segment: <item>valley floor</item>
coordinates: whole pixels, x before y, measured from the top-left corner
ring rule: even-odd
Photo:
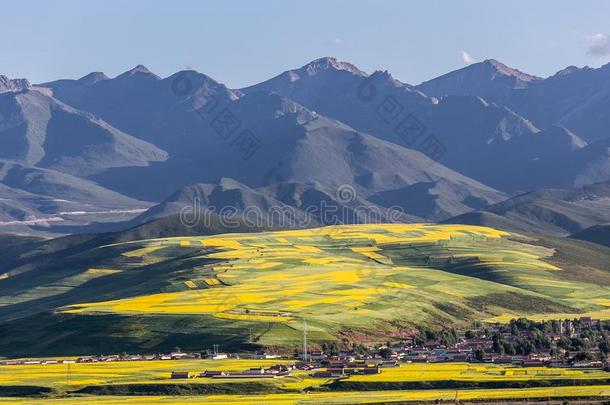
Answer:
[[[262,381],[251,378],[234,381],[198,377],[187,380],[171,380],[171,371],[182,370],[196,372],[207,370],[240,371],[253,367],[292,362],[285,360],[256,360],[228,359],[224,360],[192,360],[91,363],[17,365],[0,367],[0,404],[71,404],[87,402],[93,404],[173,404],[177,403],[200,404],[326,404],[395,403],[449,401],[497,402],[504,401],[587,399],[588,403],[610,398],[610,373],[600,370],[533,367],[525,368],[507,365],[454,363],[402,364],[398,367],[383,369],[380,374],[355,377],[360,386],[359,390],[346,390],[329,379],[311,377],[311,371],[294,370],[291,376]],[[391,384],[422,383],[434,384],[438,387],[458,381],[465,384],[494,383],[496,388],[430,389],[391,389]],[[37,387],[51,390],[38,396],[1,397],[17,387],[27,390]],[[529,387],[523,388],[508,388],[517,384]],[[503,383],[508,384],[506,388],[500,388]],[[100,395],[90,395],[93,391]],[[144,392],[144,387],[151,395]],[[164,391],[171,394],[160,394]]]

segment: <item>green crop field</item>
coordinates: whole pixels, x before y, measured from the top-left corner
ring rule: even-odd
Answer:
[[[77,354],[119,350],[145,352],[174,348],[198,349],[217,342],[229,348],[259,345],[292,349],[300,343],[304,321],[313,344],[346,337],[352,340],[384,341],[393,334],[421,325],[435,326],[470,323],[474,320],[502,321],[521,316],[532,318],[570,318],[585,315],[601,318],[610,318],[610,250],[580,242],[563,242],[513,234],[485,227],[459,225],[388,224],[384,225],[346,225],[303,230],[158,239],[95,247],[63,259],[61,267],[29,269],[18,274],[1,274],[0,319],[11,333],[0,338],[1,353]],[[31,336],[28,348],[19,345],[19,333]]]

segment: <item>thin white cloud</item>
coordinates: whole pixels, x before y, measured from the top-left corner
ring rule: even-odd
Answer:
[[[333,43],[338,46],[342,44],[343,44],[343,39],[339,38],[335,38],[334,40],[333,38]]]
[[[601,33],[596,33],[596,34],[589,36],[589,45],[587,53],[594,56],[605,56],[610,55],[610,35]]]
[[[467,52],[462,50],[462,58],[464,63],[469,64],[475,63],[477,61]]]

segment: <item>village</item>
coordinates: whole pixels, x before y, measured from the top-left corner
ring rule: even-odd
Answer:
[[[433,363],[454,362],[508,364],[526,367],[563,367],[608,369],[606,355],[610,350],[610,339],[606,334],[610,328],[610,323],[587,317],[571,320],[534,322],[526,319],[516,319],[507,324],[482,325],[459,333],[452,329],[439,332],[422,330],[407,339],[398,342],[368,347],[362,345],[352,344],[350,349],[340,349],[338,344],[324,344],[320,347],[310,348],[305,343],[301,351],[296,350],[292,355],[282,355],[261,351],[254,353],[223,353],[218,350],[218,345],[214,345],[213,349],[202,352],[184,352],[178,348],[172,352],[163,354],[129,354],[99,355],[65,359],[16,359],[0,361],[0,365],[58,364],[139,361],[192,360],[208,359],[221,361],[225,359],[282,360],[282,363],[266,367],[260,366],[237,372],[228,372],[217,370],[202,370],[198,372],[175,370],[167,377],[172,379],[207,378],[215,379],[266,378],[280,378],[291,375],[292,370],[307,370],[313,378],[348,378],[353,375],[382,373],[384,368],[396,367],[403,363]],[[285,363],[291,359],[295,363]]]

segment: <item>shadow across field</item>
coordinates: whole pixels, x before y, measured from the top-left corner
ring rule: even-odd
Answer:
[[[123,396],[127,396],[131,395],[138,396],[142,395],[151,396],[167,395],[171,396],[190,395],[233,395],[256,394],[267,394],[283,392],[276,384],[272,384],[260,382],[233,382],[229,383],[213,383],[199,384],[195,383],[173,384],[169,383],[159,384],[135,384],[97,385],[87,386],[78,390],[70,392],[73,394],[102,395]]]
[[[179,347],[185,350],[198,350],[220,343],[228,350],[255,350],[257,346],[248,342],[248,328],[238,321],[229,327],[224,323],[210,316],[165,315],[161,316],[123,316],[114,314],[100,315],[82,315],[41,313],[2,324],[0,336],[0,356],[13,357],[28,356],[34,353],[40,356],[77,356],[85,354],[108,354],[109,350],[113,353],[167,353]]]
[[[593,379],[589,380],[583,379],[560,379],[509,381],[465,381],[455,380],[421,381],[375,382],[349,381],[340,379],[328,384],[323,385],[315,390],[346,391],[372,391],[395,390],[456,389],[499,389],[522,388],[547,387],[576,386],[593,386],[610,384],[610,379]]]
[[[76,302],[89,302],[93,296],[109,300],[174,290],[173,285],[175,279],[180,278],[181,274],[195,267],[202,267],[219,262],[218,260],[201,257],[203,253],[209,253],[211,249],[195,248],[176,249],[176,254],[170,258],[148,265],[141,265],[116,273],[91,279],[79,285],[69,286],[65,280],[83,275],[91,267],[119,268],[124,265],[116,263],[126,249],[126,247],[93,249],[85,255],[77,254],[58,261],[53,260],[33,270],[12,276],[3,281],[3,296],[11,296],[11,301],[18,301],[0,307],[0,321],[9,321],[42,312],[48,312]],[[14,298],[21,295],[28,295],[20,302]],[[58,290],[47,293],[50,287]]]

